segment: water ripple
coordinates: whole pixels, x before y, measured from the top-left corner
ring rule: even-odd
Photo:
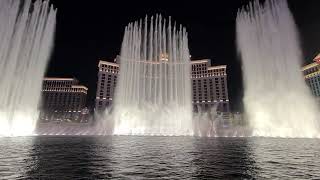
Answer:
[[[41,137],[0,138],[0,177],[6,179],[123,179],[222,179],[320,179],[320,162],[319,155],[320,145],[319,140],[313,139],[237,138],[205,138],[183,137],[132,137],[128,136],[86,137],[58,137],[53,136],[47,137]]]

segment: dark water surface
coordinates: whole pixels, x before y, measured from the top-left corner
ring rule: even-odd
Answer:
[[[263,138],[205,138],[183,137],[149,137],[117,136],[95,137],[53,137],[26,137],[0,138],[0,179],[108,179],[214,179],[320,179],[320,139],[285,139]]]

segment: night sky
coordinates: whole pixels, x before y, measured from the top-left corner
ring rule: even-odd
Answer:
[[[81,83],[89,88],[87,103],[90,108],[93,108],[96,89],[97,75],[98,71],[97,67],[99,60],[112,61],[119,54],[124,30],[125,27],[128,23],[145,17],[146,14],[153,15],[160,12],[164,17],[172,16],[172,19],[186,27],[189,34],[189,49],[193,59],[208,58],[212,60],[212,64],[216,65],[225,64],[228,66],[228,86],[232,110],[235,111],[242,110],[242,106],[241,101],[243,93],[240,61],[237,56],[235,43],[235,21],[237,9],[249,2],[249,0],[216,0],[211,2],[211,4],[198,1],[186,2],[188,1],[149,1],[145,2],[133,1],[128,2],[124,1],[92,0],[50,0],[58,10],[55,45],[50,63],[47,72],[47,76],[64,77],[76,77]],[[289,0],[289,6],[293,13],[300,32],[301,44],[305,59],[305,63],[310,62],[320,49],[320,15],[319,10],[320,4],[320,0]]]

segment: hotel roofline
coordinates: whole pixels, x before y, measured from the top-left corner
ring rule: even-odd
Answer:
[[[208,70],[221,69],[226,69],[227,67],[227,65],[219,65],[215,66],[214,64],[212,67],[211,62],[211,60],[209,59],[202,59],[198,60],[191,60],[191,64],[192,64],[208,63],[209,65]]]
[[[66,78],[52,77],[44,77],[43,80],[58,81],[69,81],[78,80],[75,78]]]
[[[219,66],[214,66],[208,67],[208,70],[223,69],[226,69],[227,67],[227,65],[217,65]]]
[[[87,92],[85,91],[88,91],[88,87],[84,86],[85,85],[74,84],[72,85],[70,86],[72,87],[52,87],[48,89],[44,89],[41,91],[61,91],[70,92],[74,92],[73,90],[84,90],[86,94]],[[78,79],[74,78],[68,78],[52,77],[44,77],[43,80],[46,81],[75,81],[77,83],[79,82]],[[66,89],[69,88],[74,89],[72,90],[68,90],[68,91],[64,89]]]
[[[110,62],[102,60],[99,60],[98,68],[99,67],[101,66],[99,65],[105,64],[103,65],[107,65],[119,67],[119,64],[115,62]]]
[[[66,87],[57,87],[46,89],[42,89],[43,92],[49,92],[47,91],[52,92],[78,92],[87,94],[88,88],[86,86],[80,85],[72,85],[70,88]]]
[[[76,88],[88,90],[88,88],[86,86],[82,85],[73,85],[70,87],[75,88]]]
[[[191,60],[191,64],[205,63],[209,63],[211,66],[211,60],[209,59],[202,59],[198,60]]]
[[[308,64],[302,67],[302,71],[315,67],[320,64],[317,63],[315,62],[312,63]]]
[[[311,68],[318,66],[320,63],[320,52],[313,60],[313,62],[302,67],[302,71],[304,71]]]

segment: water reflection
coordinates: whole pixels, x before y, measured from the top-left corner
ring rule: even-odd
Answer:
[[[294,177],[298,179],[316,179],[320,178],[320,159],[318,155],[320,154],[320,139],[288,139],[266,138],[253,138],[252,141],[252,158],[256,163],[257,169],[257,173],[256,178],[261,179],[274,179],[280,177],[285,177],[286,179],[290,179],[290,177]]]
[[[34,137],[0,138],[0,177],[6,179],[127,179],[227,179],[273,179],[277,178],[292,179],[315,179],[320,178],[320,144],[318,139],[283,139],[261,138],[205,138],[183,137],[140,137],[136,136],[70,137]]]
[[[0,138],[0,178],[4,177],[6,179],[17,179],[23,177],[26,172],[28,168],[33,166],[32,159],[30,155],[31,150],[33,142],[33,138],[21,137],[19,138],[8,137],[4,138]]]
[[[253,178],[256,172],[255,163],[252,157],[252,153],[251,149],[250,144],[247,139],[241,138],[205,138],[196,140],[195,142],[196,151],[192,154],[194,154],[194,163],[197,167],[197,172],[192,176],[197,179],[210,179],[214,178],[223,179],[228,179],[241,178],[249,179]]]
[[[194,147],[193,143],[189,137],[151,137],[143,136],[139,137],[126,136],[113,137],[113,148],[109,155],[114,161],[112,165],[115,173],[113,177],[118,178],[141,179],[158,179],[164,177],[168,179],[185,179],[192,176],[195,170],[192,165],[193,157],[189,152],[192,152]]]
[[[98,145],[93,137],[82,137],[84,138],[72,137],[65,138],[57,137],[37,137],[34,141],[31,149],[29,155],[31,158],[26,158],[26,164],[30,165],[27,167],[26,176],[27,179],[44,179],[49,177],[54,177],[54,179],[79,179],[85,177],[94,179],[102,177],[107,177],[107,174],[104,174],[104,171],[96,171],[98,170],[105,169],[105,167],[100,167],[105,165],[98,162],[104,161],[108,161],[108,157],[102,157],[98,155],[97,151],[101,150],[105,150],[109,146],[104,146]]]

